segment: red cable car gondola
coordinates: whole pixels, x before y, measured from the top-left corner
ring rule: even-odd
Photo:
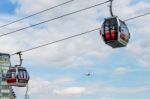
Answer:
[[[11,86],[25,87],[28,83],[29,79],[29,75],[27,71],[24,67],[18,66],[14,67],[9,67],[11,68],[7,71],[6,78],[7,84]]]
[[[126,22],[121,21],[118,17],[109,17],[111,18],[106,18],[101,28],[100,33],[105,43],[112,47],[112,48],[125,47],[129,41],[130,35],[129,31],[125,23]]]
[[[125,47],[129,41],[130,37],[130,34],[128,29],[127,26],[124,21],[121,21],[118,17],[113,15],[112,10],[112,1],[114,0],[110,0],[110,9],[111,17],[105,19],[102,25],[100,32],[100,34],[105,43],[113,48]]]
[[[28,83],[29,79],[29,75],[26,69],[27,68],[20,66],[22,65],[21,52],[17,52],[19,53],[15,53],[19,55],[20,59],[20,64],[15,66],[16,67],[10,67],[8,71],[7,70],[6,78],[7,84],[11,86],[23,87],[27,87],[26,86]]]

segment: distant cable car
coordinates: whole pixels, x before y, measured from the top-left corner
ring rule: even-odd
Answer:
[[[28,83],[29,79],[29,75],[27,71],[24,67],[18,66],[14,67],[10,67],[10,68],[7,72],[6,76],[6,80],[8,84],[8,85],[12,86],[25,87]]]
[[[110,5],[110,9],[111,17],[105,19],[102,25],[100,32],[100,34],[105,43],[113,48],[125,47],[128,43],[130,38],[130,34],[128,29],[127,26],[124,21],[120,20],[118,17],[113,15],[112,10],[112,0],[110,0],[111,4]]]
[[[6,78],[7,84],[11,86],[23,87],[27,87],[26,86],[28,83],[29,79],[29,75],[26,69],[27,68],[20,66],[22,65],[21,52],[17,52],[19,53],[15,53],[19,55],[20,59],[20,64],[15,66],[16,67],[10,67],[8,71],[7,70]]]

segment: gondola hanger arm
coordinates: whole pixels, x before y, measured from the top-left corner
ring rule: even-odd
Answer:
[[[111,17],[115,17],[114,16],[112,9],[112,4],[113,0],[109,0],[110,2],[109,8]]]
[[[22,56],[21,58],[22,52],[20,51],[15,54],[19,55],[20,62],[19,66],[23,65],[22,64],[22,60],[23,62]]]

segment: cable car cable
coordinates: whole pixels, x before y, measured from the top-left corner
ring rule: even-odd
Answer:
[[[22,53],[34,50],[39,48],[44,47],[48,45],[49,45],[63,41],[76,37],[86,34],[93,32],[100,29],[101,28],[96,28],[85,32],[74,35],[61,39],[51,42],[41,45],[34,47],[31,48],[26,50],[20,51]],[[150,14],[149,12],[149,14],[145,14],[136,16],[131,18],[126,19],[126,21],[132,20],[137,18],[145,16]],[[18,54],[16,53],[12,54],[10,55],[13,55]]]
[[[85,32],[71,36],[61,39],[51,42],[41,45],[34,47],[20,52],[22,52],[22,53],[26,52],[37,49],[42,47],[56,43],[67,40],[68,39],[69,39],[80,36],[85,34],[89,34],[87,33],[93,32],[100,29],[101,28],[98,28]],[[15,55],[16,53],[12,54],[10,55]]]
[[[0,28],[10,25],[14,23],[17,23],[18,22],[26,19],[34,16],[42,13],[53,9],[61,6],[69,3],[75,0],[71,0],[66,2],[65,2],[52,7],[46,9],[38,12],[30,15],[23,18],[21,18],[17,20],[11,22],[0,26]]]
[[[78,10],[70,13],[59,16],[45,21],[40,22],[36,24],[31,25],[17,30],[11,32],[5,33],[1,35],[0,36],[0,37],[12,34],[26,29],[37,26],[42,24],[47,23],[51,21],[53,21],[64,17],[69,16],[73,14],[77,13],[90,9],[104,4],[109,2],[110,1],[106,1],[101,3],[100,3],[89,7]]]
[[[127,19],[123,21],[128,21],[141,17],[145,16],[150,14],[150,12],[147,13],[143,14],[142,14],[128,19]]]

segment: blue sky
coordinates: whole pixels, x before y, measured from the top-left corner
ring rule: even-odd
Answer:
[[[0,5],[0,13],[2,13],[13,14],[17,5],[12,3],[10,0],[1,0]]]
[[[30,75],[29,90],[29,94],[32,99],[94,99],[150,99],[150,81],[149,77],[150,73],[150,68],[149,63],[150,63],[149,26],[149,20],[150,22],[149,15],[144,17],[127,22],[131,33],[131,38],[127,48],[113,49],[106,45],[105,45],[100,36],[98,31],[79,37],[75,38],[52,45],[48,46],[29,52],[23,53],[23,64],[28,70]],[[107,4],[70,16],[51,22],[42,25],[38,27],[31,28],[11,35],[5,36],[0,39],[1,48],[0,49],[2,52],[11,53],[33,47],[42,44],[56,40],[60,39],[69,35],[73,35],[79,33],[99,27],[102,23],[104,18],[110,16],[108,12],[108,4]],[[36,0],[36,4],[34,0],[3,0],[0,4],[0,25],[5,24],[11,21],[31,14],[36,12],[61,3],[66,1],[64,0]],[[37,16],[11,25],[0,29],[1,34],[8,32],[45,20],[70,12],[96,4],[106,0],[89,0],[83,1],[79,0],[75,0],[75,1],[65,6],[63,6]],[[120,18],[124,19],[132,17],[136,15],[142,14],[144,12],[149,12],[150,4],[149,0],[114,0],[114,11]],[[16,93],[18,99],[24,99],[25,88],[17,88],[13,87]],[[17,56],[12,56],[11,58],[12,64],[17,64]],[[93,73],[91,77],[85,76],[89,72]]]

